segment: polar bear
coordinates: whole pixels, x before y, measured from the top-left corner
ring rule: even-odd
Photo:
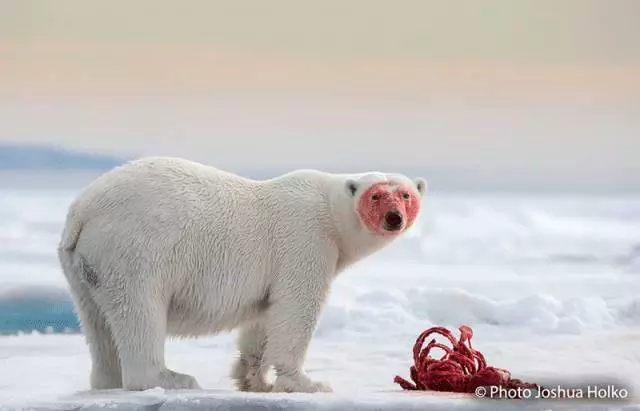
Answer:
[[[303,361],[333,280],[345,268],[389,244],[412,226],[418,215],[427,185],[424,179],[384,173],[336,174],[312,170],[297,170],[269,180],[257,181],[184,159],[168,157],[148,157],[126,163],[97,178],[70,205],[57,254],[70,289],[91,356],[90,386],[94,389],[146,390],[157,386],[167,389],[195,389],[200,387],[194,377],[168,369],[165,364],[164,340],[169,336],[194,337],[238,329],[237,346],[240,354],[230,374],[240,391],[323,392],[332,391],[327,383],[311,381],[303,369]],[[277,375],[273,384],[267,382],[266,373],[273,366]]]

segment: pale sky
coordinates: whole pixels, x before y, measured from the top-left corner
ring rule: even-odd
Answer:
[[[640,7],[636,0],[594,1],[498,0],[486,1],[326,1],[320,2],[274,1],[108,2],[11,0],[0,3],[0,141],[43,142],[96,151],[138,155],[178,155],[228,168],[294,167],[391,168],[402,165],[454,168],[473,172],[518,170],[551,178],[558,173],[573,180],[608,179],[619,184],[640,185]]]

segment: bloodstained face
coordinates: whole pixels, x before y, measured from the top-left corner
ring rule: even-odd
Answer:
[[[388,236],[399,235],[412,226],[416,218],[420,208],[420,196],[412,186],[388,182],[381,182],[373,185],[361,195],[357,210],[364,224],[372,231],[377,234]]]

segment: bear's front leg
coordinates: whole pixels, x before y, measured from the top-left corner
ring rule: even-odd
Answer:
[[[270,304],[265,321],[266,343],[262,366],[267,367],[273,365],[277,376],[273,386],[272,392],[332,392],[330,387],[327,383],[313,381],[307,376],[303,368],[308,346],[314,333],[325,301],[327,297],[335,266],[327,255],[307,257],[299,253],[279,276],[270,293]]]

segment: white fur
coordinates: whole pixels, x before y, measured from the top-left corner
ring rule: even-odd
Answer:
[[[152,157],[128,163],[105,174],[92,183],[71,205],[58,251],[60,262],[70,287],[92,358],[91,385],[94,389],[120,388],[140,390],[159,386],[163,388],[199,388],[193,377],[168,370],[165,365],[164,343],[167,335],[192,337],[239,328],[238,346],[241,356],[231,372],[241,390],[303,392],[330,391],[326,384],[311,381],[303,370],[304,358],[333,279],[348,266],[388,244],[392,239],[371,234],[361,223],[355,211],[359,193],[374,182],[391,178],[411,184],[423,196],[426,185],[423,179],[410,180],[402,175],[368,174],[340,175],[311,170],[300,170],[267,181],[255,181],[210,167],[178,158]],[[273,386],[266,382],[265,375],[270,366],[275,367],[277,377]]]

